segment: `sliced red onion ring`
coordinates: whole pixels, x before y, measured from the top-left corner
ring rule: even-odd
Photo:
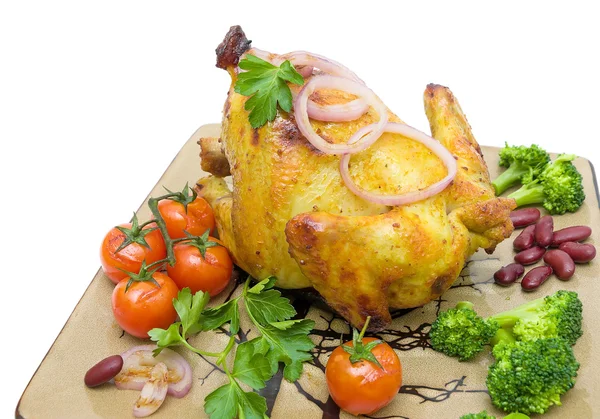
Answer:
[[[366,149],[378,139],[388,121],[388,112],[385,106],[369,88],[355,81],[336,76],[320,75],[312,78],[306,83],[294,101],[294,110],[297,126],[301,132],[314,147],[326,154],[352,154]],[[330,144],[317,134],[311,126],[308,113],[308,104],[310,95],[315,91],[323,88],[339,90],[353,94],[362,98],[370,105],[374,107],[380,117],[379,121],[371,127],[370,131],[360,130],[355,133],[346,144]]]
[[[168,394],[178,398],[184,397],[189,391],[192,385],[192,369],[188,362],[178,353],[168,348],[163,349],[161,353],[155,357],[152,355],[152,351],[156,349],[156,345],[144,345],[137,346],[125,352],[121,355],[124,361],[121,371],[114,379],[115,385],[120,389],[126,389],[141,390],[146,382],[149,378],[152,369],[157,363],[162,362],[168,367]]]
[[[343,122],[355,120],[359,118],[368,111],[369,105],[363,98],[358,98],[343,104],[327,105],[321,105],[309,99],[308,101],[307,110],[309,118],[316,120],[330,122]],[[292,91],[293,101],[297,98],[298,94]]]
[[[364,82],[353,72],[342,64],[323,56],[305,51],[294,51],[281,56],[281,62],[288,60],[295,66],[310,66],[318,69],[325,73],[349,79],[364,85]]]
[[[320,105],[309,99],[307,110],[309,118],[320,121],[335,122],[343,122],[356,120],[366,113],[369,107],[368,103],[363,98],[359,98],[346,103],[331,105]]]
[[[164,363],[159,362],[151,369],[149,378],[144,385],[140,395],[134,406],[133,413],[134,417],[146,417],[154,413],[162,404],[166,397],[168,389],[168,368]]]
[[[451,183],[455,176],[457,171],[457,165],[454,156],[439,142],[422,132],[414,128],[404,124],[398,123],[387,123],[383,131],[400,134],[406,137],[422,143],[441,159],[447,169],[447,175],[441,180],[433,184],[422,190],[394,195],[384,195],[372,193],[359,188],[353,181],[350,175],[348,167],[351,155],[349,154],[344,155],[340,160],[340,170],[342,178],[349,189],[356,195],[368,201],[389,206],[395,206],[404,205],[424,200],[441,192]],[[361,130],[376,129],[375,125],[370,125]]]
[[[305,79],[311,76],[314,70],[314,67],[310,66],[300,66],[296,68],[296,69],[301,76]]]

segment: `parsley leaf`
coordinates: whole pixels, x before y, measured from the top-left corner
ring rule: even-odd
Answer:
[[[204,409],[211,419],[231,419],[237,417],[239,401],[238,395],[234,384],[230,383],[218,388],[205,397]]]
[[[173,299],[173,305],[181,321],[173,323],[168,329],[153,328],[148,333],[151,340],[157,342],[157,348],[152,352],[157,355],[166,347],[182,344],[187,347],[186,337],[189,332],[193,334],[198,332],[197,324],[202,311],[210,299],[210,294],[199,291],[192,295],[191,290],[187,287],[178,292],[177,297]]]
[[[248,419],[264,419],[267,408],[266,400],[259,395],[253,392],[244,392],[233,379],[230,383],[220,387],[208,395],[205,399],[204,409],[211,419],[233,419],[237,417]]]
[[[296,311],[287,298],[281,296],[279,291],[271,289],[264,290],[273,286],[274,282],[271,278],[267,278],[253,287],[244,291],[243,296],[246,309],[252,321],[258,329],[261,335],[249,342],[253,347],[254,352],[263,355],[271,364],[271,374],[275,374],[281,362],[285,364],[284,371],[284,377],[291,382],[296,381],[301,375],[304,362],[312,359],[311,351],[315,345],[308,336],[314,325],[314,321],[306,319],[289,320],[296,315]]]
[[[296,311],[287,298],[281,296],[279,291],[271,289],[257,294],[249,293],[245,296],[245,301],[247,309],[258,322],[262,325],[266,325],[272,322],[276,322],[286,320],[296,315]]]
[[[265,398],[253,392],[244,392],[240,390],[238,394],[240,405],[240,411],[239,417],[246,419],[264,419],[266,415],[267,406]]]
[[[245,342],[237,347],[236,352],[233,371],[233,376],[256,390],[261,389],[265,387],[265,381],[271,378],[271,363],[261,354],[255,352],[253,345],[248,342]]]
[[[306,319],[302,319],[295,322],[285,330],[280,329],[271,325],[264,327],[259,327],[262,336],[254,339],[263,340],[252,343],[256,347],[269,347],[266,357],[271,361],[271,367],[277,369],[279,361],[285,363],[284,372],[284,376],[288,381],[293,382],[297,380],[302,373],[303,367],[303,363],[312,359],[311,351],[315,345],[308,336],[308,334],[314,326],[314,321]]]
[[[280,292],[272,288],[277,280],[273,277],[269,277],[249,288],[251,278],[248,279],[241,295],[214,308],[205,309],[210,297],[208,293],[198,292],[192,296],[190,289],[184,288],[172,302],[181,320],[165,330],[156,328],[149,331],[150,338],[157,343],[158,348],[154,351],[157,355],[164,347],[181,345],[198,354],[218,358],[217,364],[222,366],[230,382],[216,389],[205,398],[205,412],[213,419],[226,419],[241,418],[264,419],[267,407],[265,398],[254,392],[245,392],[240,385],[241,381],[255,390],[263,389],[267,382],[278,370],[280,363],[284,364],[283,374],[286,380],[293,382],[299,378],[303,369],[303,363],[312,359],[311,351],[315,346],[308,334],[314,326],[313,320],[302,319],[292,320],[297,312],[286,297],[282,297]],[[220,352],[207,352],[194,347],[187,342],[186,335],[215,329],[230,321],[230,339],[227,347]],[[240,330],[240,316],[238,302],[243,299],[246,311],[260,336],[238,345],[236,352],[232,372],[228,371],[226,359],[235,344],[235,335]]]
[[[177,322],[170,325],[168,329],[152,328],[148,333],[151,340],[157,342],[157,348],[153,352],[154,356],[156,356],[165,348],[170,346],[174,346],[180,344],[183,339],[180,334],[180,322]]]
[[[195,327],[196,327],[198,331],[204,331],[213,330],[230,321],[230,332],[234,334],[239,332],[239,321],[238,298],[229,301],[217,307],[205,310],[201,314]]]
[[[252,287],[247,290],[248,293],[258,294],[259,293],[265,289],[270,289],[275,285],[276,281],[276,277],[272,276],[269,277],[259,282]]]
[[[262,126],[268,121],[272,121],[277,113],[277,104],[288,113],[292,108],[292,94],[287,82],[302,85],[304,80],[287,59],[278,67],[253,55],[249,54],[239,62],[239,67],[246,71],[239,74],[234,88],[235,92],[247,96],[252,96],[245,102],[245,109],[250,111],[249,122],[254,129]]]
[[[178,292],[177,298],[173,300],[173,304],[176,311],[180,318],[183,329],[182,337],[185,338],[188,332],[198,321],[202,310],[206,305],[210,299],[210,295],[201,291],[196,292],[192,297],[191,290],[187,287]],[[195,332],[195,328],[192,332]]]

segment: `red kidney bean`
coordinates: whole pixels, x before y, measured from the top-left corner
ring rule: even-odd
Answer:
[[[594,246],[590,244],[584,244],[572,242],[565,242],[560,244],[559,249],[567,253],[571,257],[574,262],[579,263],[585,263],[590,261],[595,258],[596,254],[596,250]]]
[[[527,273],[521,282],[522,289],[526,291],[531,291],[536,289],[548,279],[553,272],[551,266],[540,266],[532,269]]]
[[[558,247],[561,243],[566,242],[578,242],[586,239],[591,236],[592,230],[589,226],[571,226],[554,232],[552,241],[551,246]]]
[[[123,358],[119,355],[113,355],[102,360],[87,371],[84,380],[85,385],[89,387],[94,387],[100,385],[109,381],[117,375],[121,370],[123,366]]]
[[[551,249],[545,253],[544,258],[544,262],[551,266],[555,274],[558,278],[562,280],[566,280],[570,279],[573,275],[575,271],[575,264],[572,258],[565,252],[561,250],[557,249]]]
[[[499,285],[506,286],[510,285],[523,275],[524,271],[523,265],[516,263],[512,263],[503,267],[494,274],[495,283]]]
[[[525,208],[517,210],[510,212],[510,217],[515,228],[521,228],[529,225],[535,223],[539,219],[541,214],[538,208]]]
[[[530,225],[523,230],[515,239],[513,242],[513,247],[519,251],[531,248],[534,244],[535,240],[534,235],[535,225]]]
[[[514,261],[522,265],[530,265],[535,263],[542,259],[546,250],[545,248],[538,246],[534,246],[530,248],[517,253],[514,257]]]
[[[550,215],[546,215],[539,219],[535,226],[536,226],[534,233],[536,242],[539,246],[546,247],[550,245],[552,241],[553,235],[553,219]]]

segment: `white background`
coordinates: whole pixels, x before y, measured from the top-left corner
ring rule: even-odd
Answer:
[[[99,266],[98,249],[104,234],[113,225],[127,221],[191,134],[202,124],[219,122],[230,77],[215,66],[214,50],[231,24],[240,24],[256,47],[280,53],[302,49],[326,55],[349,66],[406,122],[428,132],[428,125],[423,111],[422,92],[429,81],[449,86],[457,96],[479,142],[484,145],[537,143],[554,152],[571,152],[591,159],[600,168],[598,122],[600,118],[599,13],[593,3],[497,2],[495,6],[482,2],[379,2],[281,1],[273,2],[195,1],[159,2],[147,1],[39,1],[1,2],[0,10],[0,167],[1,174],[0,259],[3,265],[0,293],[2,327],[1,356],[3,381],[2,417],[12,416],[19,397]]]

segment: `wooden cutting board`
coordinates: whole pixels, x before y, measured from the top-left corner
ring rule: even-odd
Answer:
[[[524,294],[518,284],[505,288],[493,284],[492,274],[501,266],[511,262],[513,257],[512,240],[505,240],[491,256],[479,251],[469,261],[456,283],[439,299],[395,318],[389,330],[380,334],[397,352],[403,364],[403,386],[393,402],[372,416],[378,418],[419,418],[456,419],[465,413],[475,413],[485,409],[499,417],[504,415],[493,407],[486,392],[485,379],[492,357],[486,352],[472,361],[462,363],[433,351],[430,347],[427,336],[429,325],[435,318],[440,309],[445,310],[460,300],[472,300],[480,314],[486,316],[562,289],[576,290],[584,304],[584,334],[573,349],[581,365],[576,386],[563,397],[563,407],[553,407],[543,418],[600,418],[600,352],[597,348],[600,341],[600,304],[596,303],[600,293],[600,257],[586,265],[577,265],[576,275],[567,283],[551,277],[536,293]],[[146,342],[124,334],[113,319],[110,302],[113,285],[99,270],[26,388],[16,408],[16,418],[103,418],[132,417],[132,407],[140,392],[117,390],[112,384],[89,390],[83,383],[85,372],[100,359]],[[324,370],[328,356],[339,343],[340,334],[350,331],[344,321],[304,300],[297,300],[295,304],[298,313],[317,322],[312,337],[316,344],[316,358],[312,365],[306,364],[304,373],[297,383],[288,383],[278,373],[261,393],[267,398],[270,418],[352,418],[348,413],[341,412],[329,397],[324,378]],[[168,397],[152,418],[206,418],[203,408],[204,397],[227,380],[225,376],[210,362],[185,350],[177,349],[191,363],[194,373],[194,382],[191,392],[183,399]],[[187,182],[192,184],[205,173],[200,170],[198,139],[202,136],[220,136],[220,125],[202,125],[183,147],[149,195],[158,196],[166,188],[178,190]],[[581,224],[590,226],[595,230],[588,242],[600,246],[600,216],[597,184],[591,162],[579,157],[575,163],[585,179],[586,202],[577,213],[555,217],[555,228]],[[210,351],[221,351],[228,339],[223,333],[206,332],[192,338],[189,343]],[[498,148],[482,147],[493,179],[498,173]],[[214,303],[220,303],[242,289],[236,284],[232,284]],[[240,337],[243,341],[253,333],[247,319],[242,318]],[[140,220],[148,219],[149,213],[145,203],[138,212]]]

